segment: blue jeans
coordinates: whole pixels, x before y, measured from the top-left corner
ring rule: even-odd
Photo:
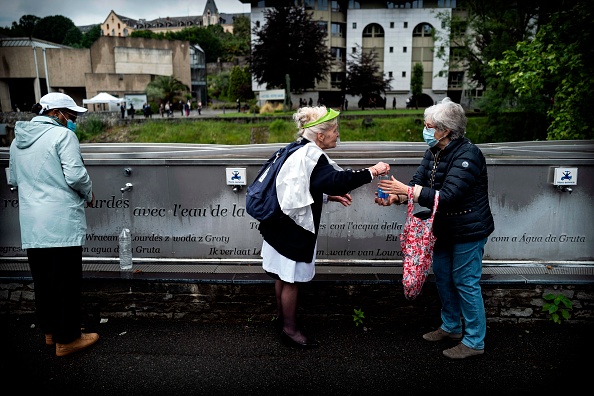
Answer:
[[[464,321],[464,335],[461,342],[466,346],[473,349],[483,349],[486,332],[486,317],[481,289],[479,282],[482,274],[482,259],[487,238],[478,241],[448,245],[435,246],[433,260],[433,271],[435,276],[436,284],[442,305],[441,314],[442,323],[441,327],[445,332],[457,334],[462,333],[463,327],[461,315]]]

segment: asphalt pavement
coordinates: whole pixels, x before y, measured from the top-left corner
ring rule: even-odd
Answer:
[[[433,321],[409,323],[386,323],[373,328],[347,323],[322,322],[306,324],[305,330],[321,343],[318,349],[298,350],[283,345],[272,322],[218,323],[104,318],[102,323],[89,326],[88,331],[97,331],[101,337],[98,343],[86,350],[64,357],[55,357],[55,347],[46,345],[33,315],[0,316],[3,345],[0,355],[0,375],[3,390],[27,394],[37,389],[45,394],[70,395],[364,395],[548,395],[560,392],[567,394],[582,392],[591,387],[590,365],[593,348],[594,323],[577,324],[544,322],[533,324],[491,323],[488,327],[485,354],[459,361],[452,361],[442,355],[442,350],[454,345],[453,341],[431,343],[422,339],[422,334],[433,329],[438,324]]]

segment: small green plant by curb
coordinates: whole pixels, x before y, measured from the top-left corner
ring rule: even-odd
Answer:
[[[361,309],[354,309],[353,320],[354,321],[356,326],[359,326],[359,324],[363,324],[364,313],[363,312]]]
[[[544,304],[542,310],[547,311],[551,320],[556,323],[561,324],[562,319],[567,320],[570,318],[570,313],[568,312],[572,310],[572,301],[562,294],[549,294],[542,297],[547,301],[551,301]]]

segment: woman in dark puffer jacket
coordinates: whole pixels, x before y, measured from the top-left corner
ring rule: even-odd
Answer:
[[[379,186],[390,194],[387,199],[376,198],[376,202],[381,205],[406,203],[408,186],[414,187],[414,201],[427,208],[432,208],[435,194],[439,190],[439,202],[433,228],[437,240],[434,249],[433,270],[442,306],[441,313],[442,324],[438,329],[423,335],[426,341],[460,340],[459,344],[442,352],[445,356],[452,359],[462,359],[484,353],[484,340],[486,333],[486,316],[479,282],[482,274],[482,259],[487,238],[494,230],[494,223],[488,200],[488,179],[486,161],[480,149],[465,137],[467,121],[463,108],[447,98],[439,103],[426,109],[424,113],[425,127],[422,135],[429,146],[416,173],[408,185],[394,179],[381,181]]]

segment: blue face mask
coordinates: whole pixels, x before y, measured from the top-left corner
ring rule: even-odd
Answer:
[[[67,123],[67,128],[74,132],[75,132],[76,128],[76,123],[72,122],[74,121],[68,120]]]
[[[435,133],[435,129],[433,128],[429,128],[425,127],[423,130],[423,137],[425,141],[429,147],[434,147],[438,142],[434,135]]]

